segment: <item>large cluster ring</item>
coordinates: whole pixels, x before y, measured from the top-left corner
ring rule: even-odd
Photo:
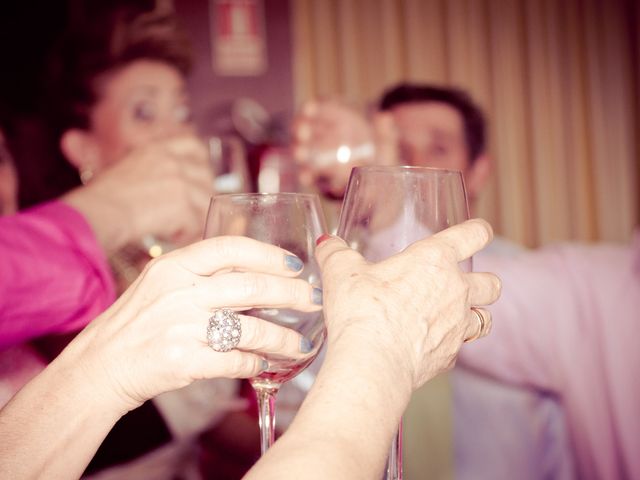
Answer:
[[[475,315],[478,320],[479,326],[477,333],[470,337],[464,340],[465,343],[478,339],[483,333],[485,328],[485,320],[483,315],[479,308],[475,307],[471,307],[471,310]]]
[[[227,309],[216,309],[210,318],[207,329],[207,338],[208,344],[214,351],[221,352],[226,352],[235,348],[239,343],[241,335],[241,324],[239,316],[231,310]]]

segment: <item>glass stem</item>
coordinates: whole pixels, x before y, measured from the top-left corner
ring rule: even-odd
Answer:
[[[393,440],[390,451],[387,465],[386,480],[402,480],[403,476],[403,467],[402,438],[402,421],[401,419],[398,429],[398,431]]]
[[[275,398],[279,388],[267,388],[261,387],[255,389],[257,396],[259,412],[259,421],[261,448],[261,454],[264,454],[268,448],[272,446],[275,441]]]

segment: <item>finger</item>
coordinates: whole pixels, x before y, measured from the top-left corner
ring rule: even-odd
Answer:
[[[271,353],[294,359],[303,358],[308,355],[313,348],[312,343],[299,333],[293,330],[262,319],[246,315],[239,315],[242,331],[239,342],[236,348],[243,350],[252,351],[259,353]]]
[[[169,154],[198,162],[200,162],[208,157],[208,150],[204,142],[194,135],[189,134],[187,135],[182,135],[170,138],[163,145],[163,147]]]
[[[250,378],[258,375],[268,368],[268,363],[260,355],[250,352],[238,350],[233,350],[226,352],[216,352],[208,346],[204,345],[201,349],[196,349],[194,364],[195,371],[192,377],[199,378],[217,378],[221,377],[232,378]]]
[[[304,266],[301,259],[284,249],[242,236],[220,236],[206,239],[179,250],[170,253],[171,257],[176,260],[186,269],[196,274],[206,276],[223,269],[232,269],[240,271],[250,271],[268,273],[276,275],[293,276],[297,275]]]
[[[317,240],[320,242],[316,248],[315,255],[321,270],[324,271],[332,261],[340,262],[348,261],[360,263],[365,263],[364,258],[357,252],[348,246],[344,240],[336,236],[330,236],[326,235]]]
[[[468,300],[471,305],[488,305],[493,303],[498,299],[501,289],[501,281],[497,276],[491,273],[477,272],[463,274],[469,288]]]
[[[472,219],[445,229],[429,237],[430,242],[437,241],[448,247],[453,251],[456,261],[461,261],[468,258],[486,246],[493,239],[493,231],[489,223],[482,219]]]
[[[260,273],[248,272],[231,272],[200,279],[197,283],[195,289],[190,289],[185,293],[192,296],[197,305],[210,310],[223,307],[235,309],[258,308],[289,308],[306,312],[318,311],[322,304],[322,291],[304,280]]]
[[[472,307],[467,316],[467,322],[468,326],[464,342],[469,342],[488,335],[492,327],[492,318],[490,312],[484,308]]]
[[[213,191],[214,177],[213,170],[210,164],[206,161],[201,163],[191,162],[192,163],[182,162],[178,159],[177,161],[181,162],[180,173],[181,178],[192,188],[198,188],[206,191],[211,195]]]

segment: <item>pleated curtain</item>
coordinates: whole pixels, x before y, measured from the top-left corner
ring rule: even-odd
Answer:
[[[400,81],[424,82],[465,88],[485,110],[490,120],[490,152],[494,163],[493,178],[480,199],[476,214],[489,220],[500,234],[531,247],[559,241],[627,241],[639,219],[640,99],[639,87],[640,33],[640,6],[630,0],[292,0],[295,96],[297,104],[312,97],[337,96],[366,108],[373,105],[385,87]]]

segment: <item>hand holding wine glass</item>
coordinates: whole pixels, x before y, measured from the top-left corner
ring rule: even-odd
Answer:
[[[410,244],[469,218],[466,194],[461,172],[417,167],[379,167],[369,166],[355,168],[351,175],[339,221],[338,234],[353,248],[361,253],[367,260],[377,262],[401,251]],[[387,479],[402,479],[402,424],[390,451]],[[471,269],[471,259],[462,264],[467,270]]]
[[[352,167],[376,164],[390,165],[396,163],[396,132],[390,114],[378,111],[368,118],[356,109],[346,103],[334,100],[318,100],[307,102],[297,115],[293,125],[294,157],[298,165],[301,184],[306,187],[314,188],[324,197],[335,200],[342,200]]]
[[[323,302],[320,288],[321,276],[314,256],[315,240],[326,231],[317,196],[312,195],[285,193],[270,194],[240,194],[218,195],[212,199],[207,218],[205,237],[224,235],[240,235],[256,239],[285,249],[300,259],[303,265],[298,277],[314,286],[314,302],[319,305]],[[324,341],[325,329],[321,312],[304,312],[287,308],[253,308],[246,313],[293,330],[305,337],[308,356],[301,358],[290,358],[274,354],[268,355],[269,368],[250,380],[258,396],[260,412],[261,444],[263,454],[275,439],[275,397],[281,385],[295,376],[313,361]]]

